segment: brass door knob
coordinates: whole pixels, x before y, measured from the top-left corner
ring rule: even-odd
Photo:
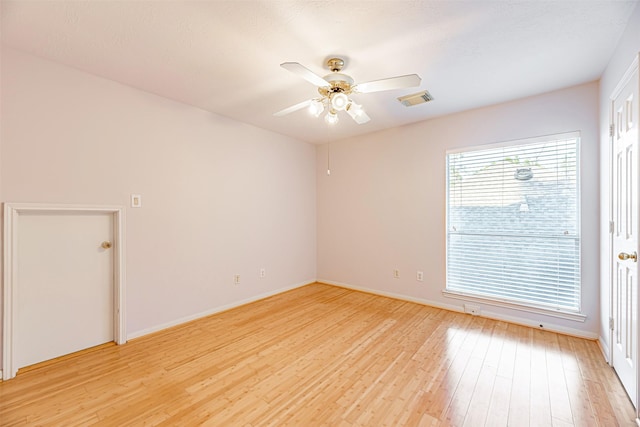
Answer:
[[[618,256],[619,259],[622,260],[626,260],[631,259],[635,262],[637,262],[637,254],[635,251],[631,254],[629,254],[624,252],[620,252]]]
[[[112,243],[109,241],[103,241],[101,245],[102,248],[106,249],[110,249],[112,247]]]

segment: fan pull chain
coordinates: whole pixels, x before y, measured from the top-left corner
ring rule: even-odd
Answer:
[[[329,175],[331,174],[330,165],[330,141],[328,141],[327,146],[327,175]]]
[[[330,131],[329,126],[326,126],[327,146],[327,169],[326,173],[328,177],[329,176],[331,175],[330,164],[330,142],[331,144]]]

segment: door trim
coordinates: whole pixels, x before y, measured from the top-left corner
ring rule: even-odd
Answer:
[[[113,291],[114,296],[113,313],[114,340],[118,345],[126,343],[125,302],[125,279],[124,256],[125,252],[124,229],[124,207],[116,206],[75,205],[20,203],[4,203],[4,228],[3,243],[4,247],[3,266],[4,281],[3,304],[3,314],[2,379],[7,380],[16,376],[17,370],[14,363],[14,354],[15,327],[17,315],[14,309],[17,305],[17,288],[18,284],[17,267],[18,218],[21,213],[71,212],[76,213],[103,213],[112,215],[114,228]]]

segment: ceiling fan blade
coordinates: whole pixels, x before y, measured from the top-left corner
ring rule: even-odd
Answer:
[[[361,112],[354,116],[353,117],[354,121],[358,124],[362,124],[366,123],[370,121],[370,118],[363,109]]]
[[[308,100],[302,102],[286,108],[273,114],[273,115],[278,117],[283,116],[304,108],[309,106],[312,100]]]
[[[293,73],[297,74],[306,80],[315,85],[319,87],[325,87],[331,84],[325,80],[302,65],[296,62],[287,62],[280,64],[282,67]]]
[[[416,74],[407,75],[383,79],[363,83],[355,85],[354,91],[361,93],[368,93],[389,90],[420,86],[421,78]]]
[[[369,117],[361,106],[355,103],[351,103],[346,110],[347,114],[352,117],[355,122],[359,124],[363,124],[370,121]]]

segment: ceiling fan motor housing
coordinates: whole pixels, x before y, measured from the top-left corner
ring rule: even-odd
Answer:
[[[330,86],[319,87],[318,90],[322,96],[325,103],[331,108],[330,112],[334,114],[337,111],[345,110],[351,102],[347,96],[352,93],[352,88],[354,84],[353,78],[348,75],[340,73],[344,65],[344,60],[337,58],[332,58],[327,61],[327,66],[333,72],[323,77],[324,80],[328,82]]]
[[[350,95],[354,81],[349,75],[337,73],[332,73],[323,77],[331,86],[326,87],[322,87],[318,88],[319,93],[324,96],[329,96],[330,93],[342,92]]]

